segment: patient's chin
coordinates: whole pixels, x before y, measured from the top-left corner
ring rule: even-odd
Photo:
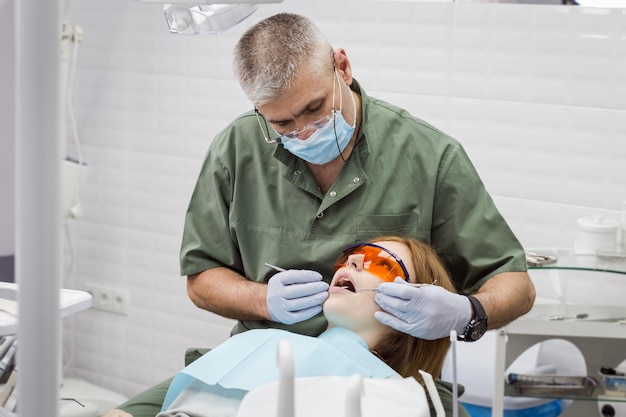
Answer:
[[[374,311],[379,310],[373,301],[374,305],[370,306],[361,300],[353,299],[356,303],[346,302],[346,297],[341,295],[334,296],[331,294],[324,304],[323,309],[324,315],[330,327],[342,327],[353,331],[360,335],[362,332],[379,331],[390,329],[378,321],[374,316]]]
[[[345,327],[345,323],[350,321],[349,315],[346,314],[347,307],[339,300],[331,294],[328,298],[323,305],[323,311],[324,315],[330,326],[340,326]]]

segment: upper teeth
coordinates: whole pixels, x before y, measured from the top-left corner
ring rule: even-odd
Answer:
[[[354,289],[354,284],[353,286],[352,282],[347,279],[343,278],[342,278],[338,281],[337,286],[341,286],[340,287],[352,290]]]

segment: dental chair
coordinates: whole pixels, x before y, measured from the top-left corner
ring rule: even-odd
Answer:
[[[237,417],[320,417],[376,417],[380,416],[395,417],[431,417],[425,389],[413,378],[398,378],[376,379],[364,378],[359,375],[348,377],[315,377],[295,378],[292,346],[283,340],[278,346],[277,359],[280,375],[278,381],[267,383],[250,391],[244,398],[238,411]],[[426,372],[420,371],[436,411],[436,417],[445,417],[445,412],[432,376]]]
[[[464,385],[465,391],[459,400],[472,417],[491,417],[491,410],[493,391],[493,377],[495,366],[495,355],[496,335],[495,331],[489,331],[478,341],[471,343],[457,343],[457,371],[458,383]],[[585,360],[579,349],[571,342],[560,339],[548,339],[531,347],[516,358],[507,370],[505,374],[511,373],[541,375],[587,375],[587,369]],[[528,397],[512,397],[504,396],[504,417],[557,417],[573,402],[570,400],[536,398]],[[446,365],[442,376],[444,380],[452,381],[452,373],[450,367]],[[500,379],[504,383],[505,375]]]

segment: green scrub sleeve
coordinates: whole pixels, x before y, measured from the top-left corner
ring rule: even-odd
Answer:
[[[239,273],[244,271],[238,249],[230,234],[229,215],[232,193],[231,174],[221,162],[214,151],[210,149],[201,170],[187,210],[180,256],[181,275],[189,275],[201,272],[205,270],[226,265]]]
[[[437,178],[438,190],[435,196],[433,212],[437,214],[432,227],[432,243],[446,262],[459,291],[463,293],[474,293],[487,279],[501,272],[527,271],[527,267],[523,248],[500,213],[462,146],[457,143],[450,145],[441,161]]]

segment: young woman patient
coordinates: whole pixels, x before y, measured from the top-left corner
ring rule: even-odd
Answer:
[[[366,243],[360,243],[345,249],[336,262],[334,275],[329,288],[329,297],[322,308],[329,327],[316,339],[324,341],[312,356],[298,361],[298,348],[311,346],[311,337],[274,329],[251,330],[234,336],[206,354],[179,373],[170,386],[162,411],[157,417],[203,416],[210,417],[236,414],[236,409],[246,392],[264,383],[276,378],[276,346],[279,340],[288,339],[293,345],[296,377],[313,376],[348,376],[357,373],[369,378],[413,377],[423,384],[419,369],[439,378],[450,343],[449,337],[436,340],[422,340],[388,327],[374,318],[374,313],[381,310],[374,300],[376,286],[382,283],[395,281],[395,285],[421,284],[436,285],[448,291],[454,291],[450,278],[434,250],[426,244],[397,237],[382,237]],[[447,415],[452,415],[452,398],[449,385],[437,380],[437,387]],[[214,371],[218,369],[229,370],[237,367],[244,370],[239,378],[235,371],[228,376],[228,390],[222,387],[224,379]],[[123,417],[130,415],[118,410],[112,410],[104,416]],[[253,346],[268,339],[273,341],[263,349],[255,350]],[[347,355],[340,358],[332,355],[338,348]],[[465,411],[459,404],[459,416],[467,416]],[[431,415],[436,415],[431,404]]]

